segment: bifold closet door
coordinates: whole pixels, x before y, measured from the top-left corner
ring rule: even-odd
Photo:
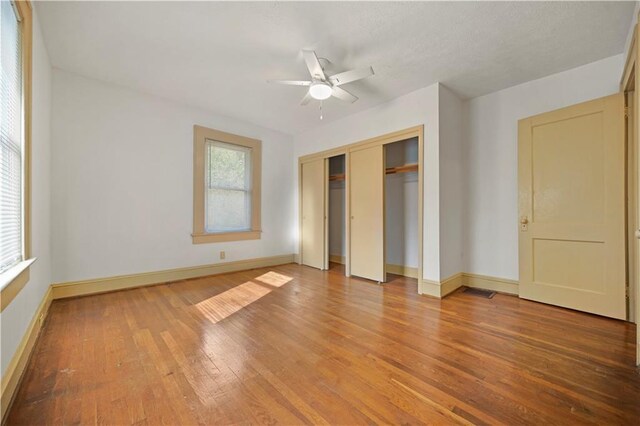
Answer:
[[[302,180],[301,202],[302,210],[302,217],[301,236],[302,246],[301,263],[305,265],[321,269],[325,269],[326,237],[326,190],[327,180],[325,158],[303,163],[301,168]]]
[[[361,149],[350,152],[348,177],[349,185],[350,219],[350,274],[357,276],[381,282],[386,281],[384,251],[385,244],[384,237],[384,178],[385,174],[383,145]]]

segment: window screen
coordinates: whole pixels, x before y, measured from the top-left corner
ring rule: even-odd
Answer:
[[[205,228],[207,233],[218,233],[238,231],[246,231],[251,229],[251,194],[252,190],[251,186],[252,178],[251,173],[252,149],[242,146],[215,141],[207,140],[205,147]]]
[[[23,120],[22,111],[22,75],[21,52],[21,37],[20,24],[10,1],[2,1],[0,8],[0,96],[0,248],[0,272],[4,271],[22,260],[22,124]]]

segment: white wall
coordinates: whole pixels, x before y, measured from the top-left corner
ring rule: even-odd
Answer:
[[[444,280],[458,273],[463,271],[464,217],[465,204],[464,187],[465,174],[463,168],[464,120],[464,108],[462,100],[454,93],[441,84],[439,102],[440,134],[440,281]]]
[[[440,276],[439,238],[439,129],[438,108],[439,84],[434,84],[390,101],[384,104],[327,124],[294,136],[294,181],[297,185],[297,157],[352,143],[421,124],[425,125],[424,142],[424,245],[423,260],[424,268],[423,277],[429,280],[438,281]]]
[[[85,78],[59,70],[53,72],[52,158],[53,178],[52,218],[54,257],[53,282],[62,282],[216,263],[220,262],[219,251],[226,250],[226,261],[294,253],[295,224],[292,219],[294,186],[291,180],[292,140],[290,136],[233,119],[217,116],[212,113]],[[201,125],[262,140],[263,145],[262,172],[262,240],[193,245],[191,241],[192,223],[193,124]]]
[[[635,8],[632,14],[632,19],[628,30],[625,44],[623,52],[626,60],[626,55],[629,50],[633,37],[635,26],[637,23],[638,18],[638,14],[640,11],[640,2],[635,1]]]
[[[464,219],[465,241],[464,272],[518,280],[518,242],[517,121],[523,118],[618,92],[618,88],[624,60],[622,55],[616,55],[593,63],[473,99],[465,103],[466,125],[465,157],[464,164],[466,171]]]
[[[16,297],[0,315],[0,363],[3,377],[7,367],[26,331],[28,325],[31,321],[51,282],[50,208],[50,124],[51,102],[51,66],[41,33],[36,9],[34,15],[33,52],[32,143],[32,254],[38,260],[30,267],[30,280]]]

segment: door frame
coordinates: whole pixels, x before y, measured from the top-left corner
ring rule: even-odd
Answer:
[[[419,235],[418,254],[419,259],[418,272],[418,293],[423,293],[423,274],[424,216],[424,204],[423,200],[424,190],[424,125],[416,126],[393,132],[330,149],[298,157],[298,183],[299,217],[301,219],[302,209],[301,201],[302,197],[301,172],[303,163],[322,158],[326,159],[340,155],[345,155],[345,240],[346,244],[345,263],[345,275],[350,277],[350,229],[349,220],[350,214],[349,171],[347,166],[350,160],[349,153],[362,148],[388,144],[416,137],[418,138],[418,228]],[[300,260],[302,256],[302,242],[300,237],[299,246]],[[325,249],[328,259],[328,244]],[[299,225],[301,233],[301,223],[299,219]]]
[[[633,161],[628,161],[627,173],[629,177],[627,191],[634,192],[626,196],[634,208],[626,209],[630,213],[626,225],[631,229],[629,236],[633,235],[640,225],[637,221],[637,215],[640,208],[638,193],[639,181],[639,145],[638,134],[640,119],[637,90],[636,84],[640,77],[640,64],[637,63],[640,56],[640,45],[637,40],[638,29],[639,25],[635,24],[620,83],[620,91],[625,93],[626,106],[625,110],[627,117],[631,122],[632,128],[627,124],[627,154],[633,156]],[[640,254],[636,248],[638,243],[630,238],[627,253],[627,266],[629,279],[628,286],[628,320],[637,324],[640,320]],[[640,332],[636,331],[636,364],[640,366]],[[631,216],[635,211],[635,217]],[[628,137],[631,132],[631,138]]]

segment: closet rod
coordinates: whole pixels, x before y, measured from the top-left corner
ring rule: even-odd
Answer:
[[[418,164],[416,163],[412,163],[410,164],[406,164],[401,166],[386,168],[385,173],[387,174],[404,173],[418,171]]]
[[[345,180],[345,174],[337,174],[335,175],[330,175],[329,177],[329,181],[338,181]]]

